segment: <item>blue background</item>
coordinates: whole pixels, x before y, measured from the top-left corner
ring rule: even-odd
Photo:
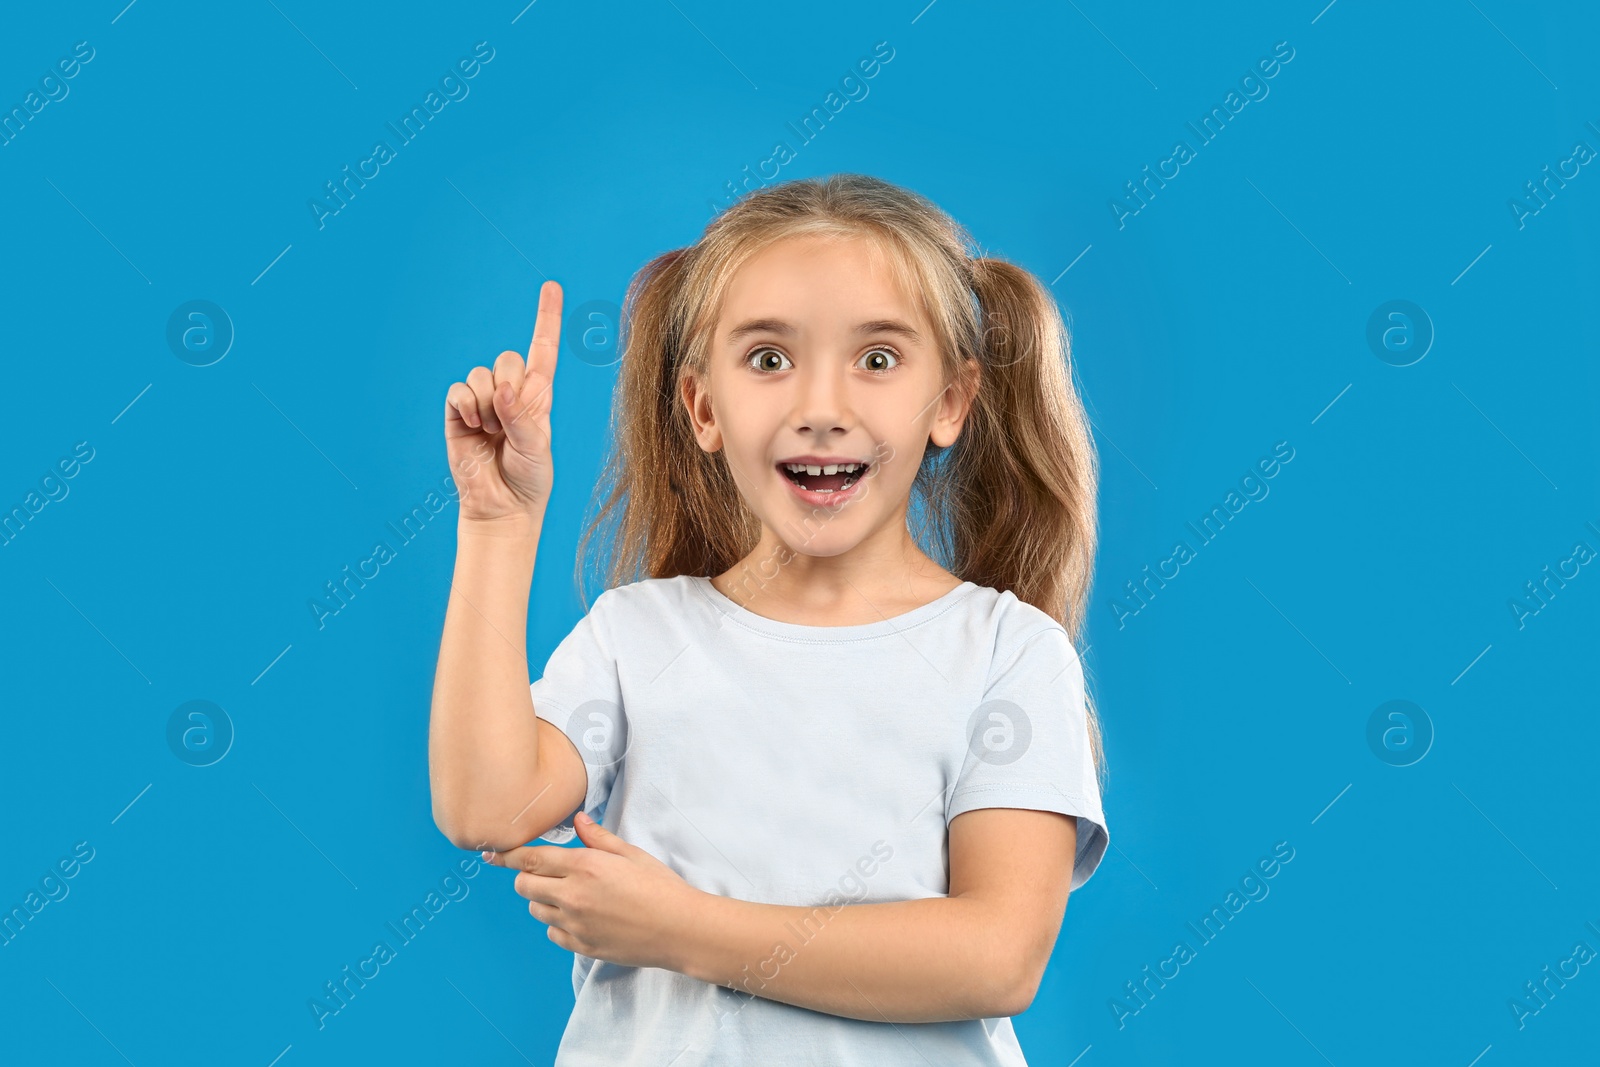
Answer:
[[[5,619],[2,908],[15,908],[80,841],[94,856],[0,952],[5,1045],[20,1062],[147,1063],[550,1062],[571,1004],[570,966],[499,870],[486,869],[320,1030],[307,1004],[449,874],[461,856],[432,826],[426,763],[426,716],[455,547],[453,502],[404,543],[389,529],[447,478],[440,423],[446,387],[508,347],[526,352],[540,281],[562,281],[568,306],[620,301],[628,277],[653,254],[692,242],[735,182],[784,140],[799,151],[779,179],[860,170],[916,189],[1051,285],[1066,314],[1104,468],[1100,553],[1085,660],[1106,733],[1112,851],[1071,905],[1043,989],[1016,1027],[1033,1064],[1271,1063],[1542,1064],[1595,1055],[1600,967],[1591,962],[1519,1026],[1510,1003],[1582,943],[1600,951],[1600,867],[1595,850],[1597,566],[1519,613],[1511,605],[1583,544],[1600,551],[1594,370],[1600,169],[1591,162],[1520,221],[1510,203],[1582,143],[1600,150],[1596,14],[1575,3],[1116,5],[814,3],[767,9],[713,2],[328,6],[281,0],[225,5],[117,0],[8,13],[0,45],[0,108],[9,113],[82,40],[95,56],[0,149],[6,252],[0,298],[9,407],[0,450],[0,509],[19,507],[80,441],[94,454],[0,550]],[[581,613],[571,566],[617,369],[567,347],[559,367],[555,449],[560,471],[535,578],[529,657],[536,669]],[[309,205],[483,40],[495,51],[467,88],[321,227]],[[192,699],[220,706],[233,737],[220,761],[193,767],[169,740],[169,721]],[[219,305],[235,336],[216,363],[168,342],[168,320],[193,299]],[[894,56],[809,145],[790,131],[880,41]],[[1209,945],[1190,931],[1281,841],[1295,854]],[[1281,42],[1294,54],[1209,145],[1189,130]],[[1280,441],[1294,454],[1209,544],[1190,531]],[[396,555],[320,628],[311,603],[382,540]],[[1182,137],[1196,156],[1132,215],[1110,206]],[[1183,538],[1196,555],[1143,605],[1120,599]],[[1420,307],[1387,349],[1368,343],[1368,320],[1393,299]],[[1367,740],[1373,713],[1395,699],[1421,708],[1388,748]],[[1126,991],[1184,940],[1196,956],[1141,1002]],[[1407,363],[1404,331],[1433,337],[1425,357]]]

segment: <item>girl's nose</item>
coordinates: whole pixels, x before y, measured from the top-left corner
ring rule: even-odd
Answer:
[[[814,360],[797,375],[799,389],[796,404],[797,431],[827,431],[837,428],[844,428],[848,416],[844,372],[839,366]]]

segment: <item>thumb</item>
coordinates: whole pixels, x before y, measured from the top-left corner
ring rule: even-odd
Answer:
[[[579,811],[574,818],[574,825],[578,836],[585,846],[624,855],[634,847],[603,827],[586,813]]]
[[[532,455],[541,449],[543,437],[547,434],[548,416],[552,400],[550,380],[542,375],[530,372],[524,378],[520,389],[514,389],[509,385],[497,385],[493,397],[494,410],[513,447],[527,455]]]

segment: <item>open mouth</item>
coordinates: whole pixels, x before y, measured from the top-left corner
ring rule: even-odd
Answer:
[[[790,463],[778,464],[779,471],[802,490],[820,494],[827,494],[846,491],[856,484],[870,470],[870,464],[855,463],[821,466]]]

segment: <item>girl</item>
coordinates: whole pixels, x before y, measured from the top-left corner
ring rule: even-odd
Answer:
[[[608,585],[531,683],[523,652],[530,581],[552,481],[549,418],[561,306],[560,286],[544,283],[528,362],[510,350],[449,388],[444,428],[461,498],[458,555],[431,707],[430,772],[435,822],[453,843],[517,871],[515,886],[555,943],[574,952],[574,1006],[556,1064],[1024,1064],[1009,1017],[1029,1007],[1056,940],[1067,899],[1094,872],[1110,840],[1101,806],[1099,733],[1077,652],[1095,545],[1096,460],[1084,410],[1072,387],[1066,331],[1047,289],[1019,266],[969,253],[966,231],[923,197],[870,177],[846,175],[770,186],[729,206],[692,246],[659,255],[632,282],[625,300],[608,496],[579,548],[605,523]],[[561,845],[576,835],[587,848],[520,847],[534,838]]]

